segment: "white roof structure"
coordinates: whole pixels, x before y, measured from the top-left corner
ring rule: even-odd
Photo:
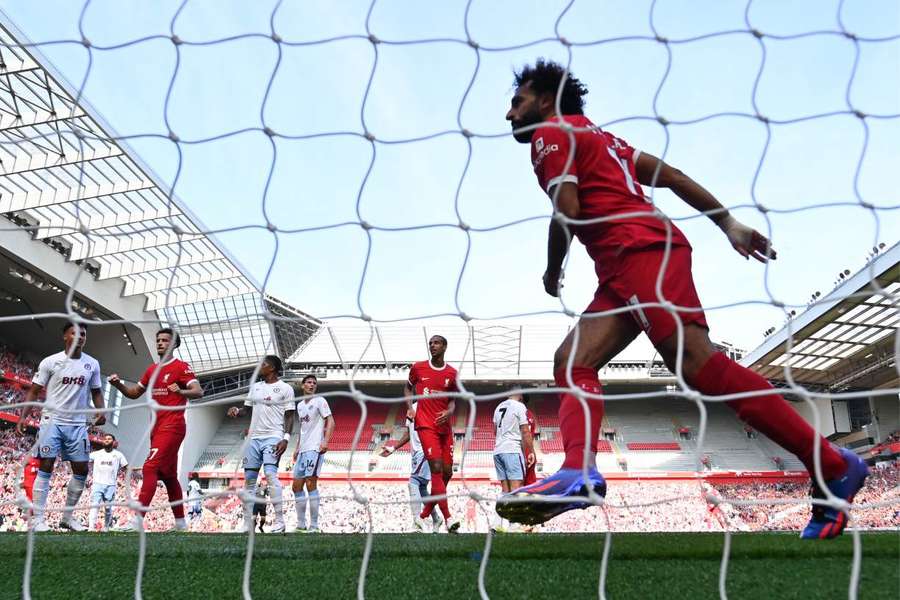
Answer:
[[[293,353],[318,326],[317,320],[271,297],[263,298],[258,285],[158,178],[87,102],[77,92],[0,12],[0,214],[31,232],[34,239],[56,249],[66,260],[78,263],[97,280],[121,279],[123,296],[144,296],[146,312],[155,313],[161,323],[177,324],[184,336],[181,352],[199,372],[253,363],[265,352]],[[274,314],[292,321],[266,321],[264,314]]]
[[[442,335],[449,341],[445,360],[458,369],[464,380],[516,380],[551,381],[553,377],[553,358],[555,350],[572,327],[568,319],[519,324],[511,321],[473,321],[466,323],[457,319],[389,324],[369,324],[354,319],[325,323],[312,339],[289,359],[293,370],[325,373],[329,380],[345,381],[352,378],[370,381],[380,380],[387,381],[406,379],[410,364],[429,358],[428,341],[432,335]],[[664,366],[648,341],[642,340],[629,347],[620,358],[611,362],[601,375],[604,379],[624,379],[644,381],[672,376]]]
[[[864,380],[867,388],[897,387],[899,382],[896,366],[895,344],[900,318],[900,242],[874,256],[865,267],[843,281],[828,294],[787,323],[782,329],[772,334],[756,349],[747,355],[742,362],[768,379],[786,381],[785,370],[790,370],[792,378],[798,383],[818,385],[832,391],[848,389]],[[791,339],[790,351],[787,343]]]

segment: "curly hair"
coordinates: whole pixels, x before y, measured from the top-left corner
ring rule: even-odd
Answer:
[[[530,82],[532,90],[537,94],[549,93],[556,97],[561,81],[566,73],[566,68],[558,63],[540,58],[538,58],[534,66],[526,65],[519,71],[514,73],[514,86],[520,87]],[[565,115],[576,114],[583,114],[584,104],[584,97],[588,92],[587,87],[569,71],[562,90],[560,111]]]

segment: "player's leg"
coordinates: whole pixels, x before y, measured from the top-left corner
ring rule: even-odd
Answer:
[[[301,469],[301,462],[299,458],[294,467],[294,478],[292,484],[297,522],[297,531],[307,531],[307,526],[306,514],[307,506],[307,497],[305,487],[306,478]]]
[[[682,369],[685,380],[705,395],[716,396],[747,392],[771,391],[771,393],[727,401],[727,405],[744,421],[796,456],[811,474],[815,472],[815,445],[818,439],[822,475],[832,492],[849,502],[863,484],[869,472],[864,462],[852,452],[842,451],[832,445],[813,428],[765,379],[715,350],[709,339],[706,328],[695,323],[684,326]],[[842,532],[847,522],[847,514],[830,508],[814,507],[812,520],[804,533],[804,537],[835,537]],[[675,335],[658,344],[660,352],[670,369],[674,371],[679,341]],[[814,483],[814,496],[825,497]],[[852,476],[845,482],[839,481],[848,473]]]
[[[320,500],[318,486],[317,488],[318,475],[321,469],[321,455],[314,470],[314,475],[306,478],[306,488],[308,493],[310,514],[309,527],[309,532],[319,532],[319,516]]]
[[[244,481],[243,498],[243,516],[242,525],[237,531],[244,533],[250,532],[253,528],[255,499],[257,492],[259,471],[262,466],[262,448],[261,444],[262,440],[254,439],[250,439],[247,444],[243,459],[244,473],[245,477]]]
[[[441,458],[443,479],[444,483],[445,493],[449,492],[449,483],[453,474],[454,459],[453,458],[453,446],[454,442],[452,432],[448,431],[440,435]],[[456,534],[461,526],[460,519],[450,517],[449,499],[445,498],[437,502],[443,516],[448,533]]]
[[[170,430],[161,435],[159,459],[160,461],[159,478],[165,486],[172,513],[175,519],[175,530],[187,530],[188,526],[185,517],[185,509],[183,501],[183,491],[178,478],[178,453],[185,436],[185,430]]]
[[[33,488],[33,518],[31,526],[34,531],[48,531],[49,527],[46,522],[45,512],[55,460],[61,449],[62,441],[62,435],[57,424],[49,422],[41,424],[36,444],[35,455],[40,461]]]
[[[87,430],[87,425],[81,426],[67,426],[59,428],[64,433],[62,448],[62,460],[69,460],[72,471],[72,476],[68,482],[65,506],[63,516],[60,523],[61,527],[75,531],[81,531],[85,529],[84,525],[74,517],[74,510],[83,492],[88,474],[88,465],[90,448]]]
[[[100,508],[103,506],[104,500],[103,488],[95,483],[92,488],[90,499],[91,507],[89,511],[88,526],[88,530],[92,532],[96,531],[97,516],[98,516]]]
[[[270,498],[274,512],[274,522],[270,532],[275,533],[285,532],[285,528],[283,508],[283,488],[278,477],[278,467],[280,456],[275,453],[279,438],[270,438],[266,440],[262,449],[262,461],[267,480]]]
[[[104,506],[105,510],[104,517],[104,524],[103,531],[107,531],[112,527],[113,511],[113,505],[115,498],[116,485],[111,485],[106,488]]]

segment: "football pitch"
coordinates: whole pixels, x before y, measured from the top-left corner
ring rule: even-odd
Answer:
[[[726,588],[729,598],[847,598],[853,552],[851,535],[825,542],[804,542],[792,534],[734,534]],[[365,584],[366,598],[394,600],[452,598],[456,600],[478,597],[477,579],[485,535],[412,535],[376,534]],[[606,586],[608,598],[718,598],[719,567],[724,538],[722,534],[614,534]],[[596,598],[604,536],[595,534],[509,534],[495,536],[486,575],[486,589],[491,598]],[[250,593],[255,598],[355,598],[365,535],[286,535],[256,536]],[[138,549],[137,534],[65,534],[37,535],[31,592],[34,598],[133,598]],[[148,534],[147,558],[142,589],[144,599],[189,598],[240,599],[246,544],[245,535]],[[862,534],[863,558],[859,598],[897,598],[900,539],[897,532]],[[20,598],[27,535],[4,534],[0,536],[0,597]]]

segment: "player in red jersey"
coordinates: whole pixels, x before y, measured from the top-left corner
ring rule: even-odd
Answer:
[[[128,398],[135,399],[141,396],[152,383],[152,400],[161,406],[170,407],[184,407],[188,400],[198,399],[203,396],[203,391],[190,365],[174,357],[174,350],[180,346],[180,337],[168,328],[162,328],[156,333],[156,344],[160,362],[149,366],[136,385],[127,385],[115,374],[109,375],[109,382]],[[180,502],[184,496],[178,479],[178,453],[186,433],[184,410],[158,410],[155,414],[155,420],[150,437],[150,450],[142,468],[143,479],[139,499],[146,512],[152,501],[159,479],[164,483],[170,502]],[[176,529],[187,530],[183,503],[171,506],[175,519]]]
[[[526,408],[526,415],[527,421],[532,437],[532,444],[536,457],[539,447],[539,443],[536,437],[537,429],[537,425],[535,416],[533,412],[530,408]],[[534,460],[527,466],[523,483],[526,486],[536,482],[537,481],[536,472],[537,461]],[[524,396],[524,401],[527,407],[528,400],[528,396]]]
[[[550,224],[547,267],[542,279],[546,293],[558,297],[564,259],[569,247],[569,231],[580,240],[594,261],[599,287],[578,325],[578,345],[573,330],[554,354],[555,383],[560,387],[576,387],[589,393],[589,439],[597,441],[603,408],[597,371],[644,330],[673,373],[679,347],[683,350],[681,372],[688,383],[706,396],[718,396],[755,392],[755,396],[727,401],[741,419],[797,456],[813,474],[815,443],[819,443],[822,474],[831,493],[850,502],[869,474],[864,462],[853,452],[835,447],[819,435],[763,378],[716,351],[708,336],[708,327],[691,276],[691,247],[683,233],[644,197],[641,184],[667,188],[691,206],[707,215],[723,232],[739,254],[763,262],[776,257],[767,238],[736,220],[707,190],[680,171],[593,125],[583,114],[585,86],[557,63],[540,60],[515,75],[516,89],[507,116],[517,141],[530,144],[532,164],[541,187],[554,201],[555,214]],[[589,486],[603,495],[606,483],[595,467],[595,442],[585,451],[585,414],[575,394],[562,394],[559,412],[565,459],[559,473],[517,491],[523,500],[534,495],[559,497],[584,496]],[[555,502],[498,503],[498,513],[514,522],[541,523],[564,511],[587,506],[585,502]],[[814,506],[812,518],[801,537],[835,537],[845,529],[847,514],[830,506]],[[659,305],[662,301],[679,308],[676,314]],[[591,315],[629,307],[626,313]],[[567,219],[583,221],[604,218],[591,223],[567,224]],[[656,291],[661,270],[661,298]],[[561,115],[555,109],[559,94]],[[676,317],[683,328],[679,336]],[[581,475],[586,466],[588,481]]]
[[[447,344],[446,337],[435,335],[429,339],[430,360],[417,362],[412,365],[404,391],[408,408],[408,417],[415,419],[415,429],[420,439],[425,457],[428,462],[431,474],[431,496],[444,496],[453,472],[453,435],[450,421],[455,411],[455,401],[442,393],[457,391],[457,370],[444,361]],[[451,518],[447,498],[437,501],[448,533],[456,533],[460,526],[459,520]],[[427,501],[419,518],[424,519],[429,518],[436,503]],[[412,409],[413,395],[423,397],[418,400],[416,411]]]
[[[41,459],[32,455],[24,467],[21,487],[29,501],[33,503],[33,489],[39,468]]]

